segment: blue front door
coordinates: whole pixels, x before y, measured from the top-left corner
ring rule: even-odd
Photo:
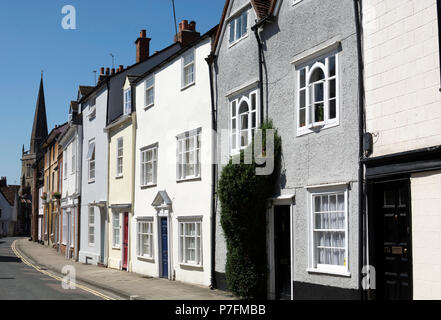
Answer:
[[[162,258],[162,278],[168,278],[168,231],[167,218],[161,218],[161,238]]]

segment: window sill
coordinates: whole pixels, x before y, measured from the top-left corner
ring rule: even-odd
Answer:
[[[193,82],[189,84],[182,87],[181,90],[182,91],[183,91],[189,88],[190,87],[194,86],[195,85],[195,81],[193,81]]]
[[[151,263],[155,263],[155,260],[152,256],[151,258],[142,256],[137,256],[137,259],[140,260]]]
[[[203,271],[203,267],[202,265],[187,263],[181,263],[179,264],[181,268],[188,269],[196,269],[202,271]]]
[[[148,189],[152,188],[157,187],[157,184],[151,184],[147,185],[144,185],[139,188],[143,189]]]
[[[90,181],[89,179],[88,184],[92,184],[95,183],[95,179],[91,180]]]
[[[112,246],[112,250],[121,250],[121,248],[120,247]]]
[[[116,177],[115,175],[115,179],[121,179],[125,176],[121,175],[117,175]]]
[[[315,131],[314,128],[297,128],[297,137],[299,137],[310,134],[315,133],[319,133],[325,130],[335,127],[339,126],[339,121],[335,122],[328,123],[320,127],[316,127]]]
[[[306,271],[311,274],[318,274],[329,275],[345,277],[351,277],[351,273],[347,271],[341,271],[325,269],[322,268],[318,269],[314,269],[310,268],[306,270]]]
[[[154,103],[149,105],[148,105],[144,107],[145,112],[146,111],[151,108],[154,107]]]
[[[248,31],[245,35],[229,44],[228,49],[229,47],[229,49],[233,47],[239,43],[243,40],[247,38],[248,38],[249,34],[249,33]]]
[[[183,183],[187,182],[200,181],[202,180],[201,176],[195,176],[193,177],[186,178],[184,179],[179,179],[175,181],[178,183]]]

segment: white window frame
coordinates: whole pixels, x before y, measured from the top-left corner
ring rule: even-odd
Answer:
[[[67,245],[68,235],[68,218],[69,214],[68,214],[66,209],[63,209],[62,224],[62,243],[63,245]]]
[[[91,183],[95,181],[96,175],[96,146],[95,139],[91,139],[90,141],[89,139],[88,150],[89,153],[90,149],[90,148],[93,143],[94,145],[93,147],[94,149],[90,157],[87,159],[88,163],[88,182]],[[93,170],[92,168],[93,165]],[[92,174],[93,171],[93,176]]]
[[[137,222],[137,254],[138,258],[153,260],[154,258],[154,243],[153,239],[154,233],[154,229],[153,218],[140,218]],[[144,252],[144,236],[150,247],[150,252]],[[142,228],[140,227],[144,224],[147,224],[147,233],[141,233]]]
[[[132,100],[133,102],[132,95],[132,88],[127,88],[129,89],[124,90],[124,115],[130,115],[132,112]]]
[[[67,157],[68,153],[66,148],[66,152],[65,150],[63,157],[64,161],[64,170],[63,177],[64,175],[64,180],[67,180],[68,176],[68,164]]]
[[[156,75],[152,74],[148,76],[145,81],[145,108],[148,108],[154,105],[155,97],[155,76]],[[150,91],[152,94],[152,101],[150,101],[148,100],[149,94]],[[149,87],[148,85],[149,81],[153,82],[152,83]]]
[[[158,157],[158,144],[157,144],[141,149],[140,154],[140,183],[141,187],[155,186],[157,183],[157,179]],[[148,173],[147,168],[149,163],[151,163],[152,171],[152,181],[147,181]],[[152,156],[150,160],[147,160],[147,154],[151,152]]]
[[[95,246],[95,222],[96,218],[95,211],[93,206],[89,206],[88,211],[88,243],[91,247]],[[90,218],[94,217],[93,218],[93,219]],[[93,240],[93,241],[90,240],[94,239]],[[91,231],[92,229],[92,233]]]
[[[307,187],[308,194],[309,228],[309,266],[307,270],[308,272],[343,276],[350,277],[349,266],[349,240],[348,201],[348,187],[346,183],[341,185],[336,185],[313,187]],[[322,212],[328,212],[328,215],[338,217],[338,195],[344,195],[344,220],[343,227],[336,229],[316,229],[315,197],[325,196],[333,196],[337,195],[336,206],[336,211],[321,211],[321,214],[326,214]],[[325,246],[327,245],[316,246],[316,240],[315,235],[321,232],[330,234],[337,233],[344,233],[345,237],[344,242],[344,248],[340,246],[345,251],[343,265],[319,264],[317,260],[317,248],[321,246],[323,250],[339,247],[336,245]]]
[[[72,157],[71,172],[73,174],[75,174],[76,170],[76,142],[75,140],[72,144],[72,145],[71,153],[72,151],[71,159]]]
[[[260,121],[259,90],[257,89],[240,95],[239,95],[234,98],[229,100],[229,111],[230,117],[229,122],[230,150],[231,154],[238,154],[242,150],[249,146],[252,142],[253,132],[260,127]],[[239,114],[239,110],[242,103],[247,103],[248,107],[248,112]],[[242,132],[246,133],[248,143],[242,147],[241,143],[241,134]],[[248,116],[247,129],[242,129],[242,124],[241,119],[246,116]],[[255,98],[255,109],[252,109],[252,105],[253,95]],[[255,118],[255,126],[253,126],[253,115]]]
[[[196,76],[196,66],[195,62],[196,54],[195,49],[191,49],[186,53],[182,56],[181,60],[182,68],[181,72],[182,76],[182,86],[181,84],[182,89],[184,89],[195,84]],[[186,82],[186,69],[190,67],[193,67],[192,75],[192,81]],[[186,63],[185,61],[187,57],[191,56],[192,54],[193,58],[190,62]]]
[[[236,14],[232,17],[229,19],[228,26],[228,39],[229,47],[233,46],[242,40],[248,37],[249,33],[249,24],[250,26],[249,18],[250,14],[249,13],[249,9],[246,9]],[[239,23],[240,25],[241,33],[239,37],[237,32]],[[243,22],[246,22],[246,28],[245,32],[243,32]],[[246,18],[244,18],[244,15],[246,15]],[[232,31],[234,36],[232,37]],[[234,25],[234,29],[232,29],[233,27]]]
[[[340,81],[339,62],[339,54],[338,50],[332,50],[332,51],[313,59],[308,62],[296,67],[296,77],[297,81],[296,90],[297,94],[296,103],[296,110],[297,118],[296,122],[297,132],[297,136],[300,136],[314,132],[318,129],[326,129],[337,126],[339,125],[340,111],[340,94],[339,85]],[[311,100],[311,94],[313,94],[313,87],[310,82],[310,78],[316,69],[321,69],[325,76],[324,80],[322,81],[324,86],[324,117],[323,121],[316,121],[313,104]],[[330,100],[335,100],[335,118],[330,118]],[[335,56],[335,75],[330,75],[330,60]],[[335,81],[335,97],[330,97],[330,85],[331,81]],[[301,127],[301,111],[304,110],[305,116],[305,124]],[[305,104],[302,108],[301,95],[302,91],[304,93]],[[304,72],[305,83],[302,87],[302,74]]]
[[[181,265],[187,265],[201,267],[203,263],[203,249],[202,236],[203,232],[202,227],[202,217],[179,217],[178,220],[178,227],[179,249],[179,261]],[[195,260],[190,260],[188,257],[188,249],[186,241],[186,238],[195,238]],[[190,235],[186,233],[188,230],[188,226],[194,224],[195,235]],[[197,225],[199,225],[199,234],[197,234]]]
[[[88,115],[87,115],[90,121],[96,118],[96,97],[92,97],[89,99],[88,106]]]
[[[112,245],[113,249],[120,249],[121,247],[121,216],[119,212],[114,212],[112,215]]]
[[[116,177],[118,177],[118,178],[123,176],[124,153],[124,142],[123,137],[119,137],[117,140],[116,147]]]
[[[71,231],[70,229],[70,247],[73,248],[74,248],[75,240],[75,216],[74,212],[76,212],[72,210],[71,212],[70,210]]]
[[[194,179],[201,177],[201,128],[195,130],[189,131],[178,136],[177,137],[177,181],[182,181]],[[186,175],[186,166],[193,166],[193,175]],[[187,163],[186,155],[193,153],[193,163]],[[186,148],[186,141],[193,141],[193,148],[188,150]]]

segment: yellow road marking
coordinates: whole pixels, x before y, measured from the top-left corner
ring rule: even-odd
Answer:
[[[15,239],[11,247],[11,248],[16,256],[21,259],[23,263],[30,267],[31,267],[39,272],[48,276],[56,280],[58,280],[65,283],[69,283],[66,280],[47,271],[43,270],[39,267],[34,265],[23,257],[17,250],[16,247],[16,240]],[[97,291],[82,285],[75,283],[75,286],[81,289],[94,295],[102,298],[106,300],[116,300],[116,299],[109,296],[103,294]]]

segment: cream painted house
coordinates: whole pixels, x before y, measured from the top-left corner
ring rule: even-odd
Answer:
[[[182,40],[183,48],[166,61],[136,80],[137,123],[135,157],[135,183],[134,222],[131,226],[131,270],[137,273],[206,286],[211,284],[211,189],[212,185],[213,137],[211,127],[211,111],[209,69],[206,59],[210,53],[213,30],[202,36],[195,31],[195,22],[182,21],[177,38]],[[191,41],[186,40],[184,35],[195,35]]]
[[[130,271],[130,249],[131,243],[129,240],[131,236],[129,227],[132,223],[133,216],[134,180],[134,155],[136,124],[136,113],[132,107],[131,103],[132,92],[131,81],[132,77],[128,76],[124,85],[124,114],[106,127],[109,141],[109,170],[108,201],[109,205],[108,214],[108,251],[108,267],[111,268]]]
[[[441,299],[441,173],[441,130],[440,53],[440,24],[441,0],[402,0],[398,1],[374,0],[364,0],[363,5],[363,31],[364,35],[363,50],[364,55],[367,146],[372,144],[371,154],[365,161],[368,186],[368,225],[369,251],[368,264],[375,267],[376,297],[387,299]]]

